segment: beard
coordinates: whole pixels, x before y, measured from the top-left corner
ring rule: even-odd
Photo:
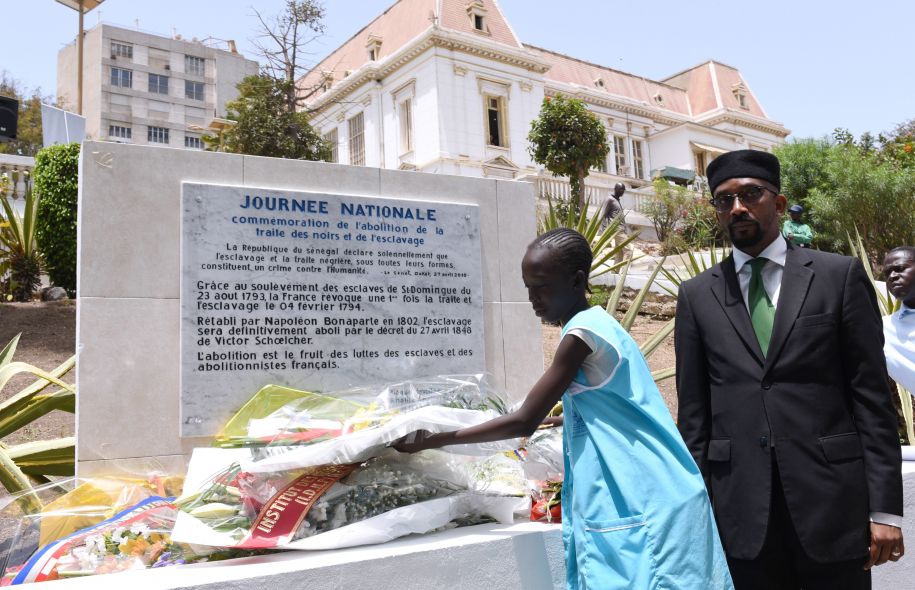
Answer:
[[[763,233],[761,224],[756,220],[746,217],[742,217],[731,222],[728,226],[728,233],[733,245],[739,249],[744,249],[758,244],[763,238]],[[735,223],[748,224],[752,224],[752,226],[741,227],[739,231],[733,227]]]

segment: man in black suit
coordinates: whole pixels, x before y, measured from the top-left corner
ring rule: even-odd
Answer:
[[[735,250],[722,262],[680,286],[675,337],[680,432],[706,479],[736,590],[830,590],[870,588],[870,568],[903,555],[901,458],[894,412],[888,387],[882,350],[882,325],[872,287],[858,259],[792,247],[779,233],[779,221],[788,201],[780,192],[779,160],[765,151],[743,150],[720,155],[707,169],[719,224],[730,236]]]

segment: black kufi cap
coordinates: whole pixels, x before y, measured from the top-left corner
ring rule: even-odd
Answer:
[[[736,178],[756,178],[770,183],[780,191],[780,164],[778,158],[770,153],[757,150],[737,150],[720,155],[707,166],[707,174],[710,191],[714,194],[715,190],[719,184],[729,179]]]

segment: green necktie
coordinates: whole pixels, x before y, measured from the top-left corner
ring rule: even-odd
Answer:
[[[766,356],[772,331],[775,310],[764,287],[761,272],[768,259],[759,257],[749,261],[752,271],[748,289],[749,310],[752,324],[764,356]]]

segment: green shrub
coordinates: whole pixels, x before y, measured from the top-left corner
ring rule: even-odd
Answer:
[[[43,255],[51,282],[65,289],[72,297],[76,292],[77,203],[79,144],[72,143],[68,145],[56,145],[47,147],[38,152],[33,175],[34,188],[40,198],[36,223],[36,236],[39,248]]]

